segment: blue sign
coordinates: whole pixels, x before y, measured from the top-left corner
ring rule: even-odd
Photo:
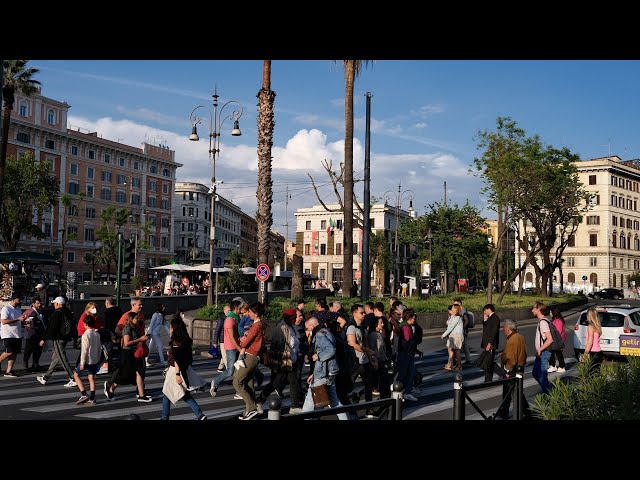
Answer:
[[[224,262],[223,258],[221,256],[217,256],[216,255],[214,264],[215,262],[216,267],[220,267],[223,266]]]
[[[583,281],[586,281],[588,277],[585,275],[583,275],[582,278]]]

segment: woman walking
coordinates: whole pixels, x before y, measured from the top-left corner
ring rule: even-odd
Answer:
[[[599,368],[603,360],[603,354],[600,345],[600,337],[602,334],[602,330],[600,320],[597,311],[593,306],[587,310],[587,318],[588,324],[586,340],[586,345],[584,353],[580,358],[580,362],[584,362],[586,356],[588,355],[592,357],[592,368],[594,369]]]
[[[565,373],[565,362],[562,350],[559,351],[551,351],[551,355],[549,361],[549,365],[548,372],[554,372]],[[554,307],[551,309],[552,317],[552,322],[560,334],[563,342],[566,343],[565,321],[561,312],[558,307]],[[556,357],[558,361],[558,365],[556,368]]]
[[[448,309],[449,317],[447,321],[447,330],[442,334],[441,338],[449,337],[447,341],[447,346],[449,354],[449,359],[444,368],[447,370],[461,370],[461,360],[460,351],[464,338],[464,333],[463,322],[461,312],[462,307],[459,304],[449,305]]]
[[[169,366],[163,387],[163,403],[161,420],[169,420],[171,402],[175,405],[180,398],[186,402],[192,410],[197,420],[204,420],[208,419],[202,412],[200,407],[190,393],[192,391],[206,383],[203,379],[196,374],[192,367],[192,340],[187,331],[186,325],[180,315],[175,315],[171,321],[169,329],[170,335],[170,347],[168,353],[168,360]]]

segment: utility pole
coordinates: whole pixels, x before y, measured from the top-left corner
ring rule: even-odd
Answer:
[[[444,181],[444,207],[447,208],[447,192],[446,181]]]
[[[116,305],[120,306],[121,279],[122,273],[122,256],[123,258],[122,251],[122,233],[118,232],[117,237],[118,242],[117,245],[117,271],[116,276],[117,274],[116,281]]]
[[[289,222],[288,221],[288,202],[291,197],[288,188],[288,183],[286,186],[286,191],[285,212],[286,222],[284,225],[286,228],[285,240],[284,245],[284,270],[287,271],[287,259],[288,253],[287,249],[288,233]]]
[[[366,117],[365,140],[364,175],[364,208],[363,231],[362,257],[361,270],[361,298],[364,303],[370,298],[370,266],[369,262],[370,238],[371,229],[370,224],[370,128],[371,106],[371,101],[372,93],[366,92]]]

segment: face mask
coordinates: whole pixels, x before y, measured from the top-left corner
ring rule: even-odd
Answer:
[[[97,313],[97,309],[95,307],[90,309],[90,313],[94,315]]]

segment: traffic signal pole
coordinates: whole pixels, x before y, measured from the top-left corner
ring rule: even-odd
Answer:
[[[120,304],[121,280],[122,272],[122,233],[118,233],[117,256],[117,266],[116,289],[116,304],[119,308]]]

